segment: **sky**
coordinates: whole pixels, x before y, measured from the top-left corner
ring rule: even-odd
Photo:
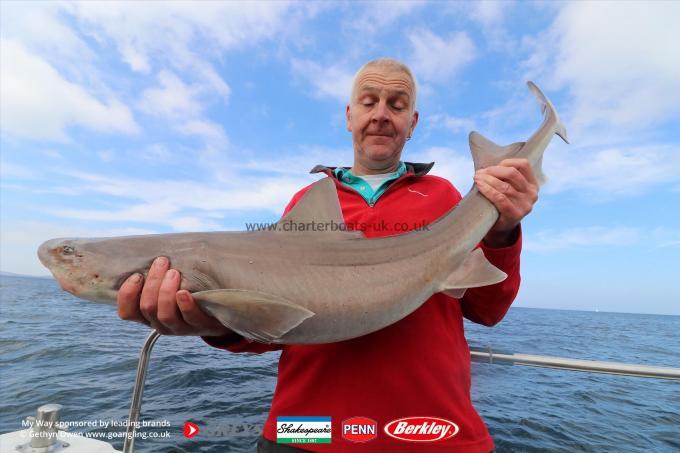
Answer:
[[[0,13],[0,270],[31,275],[49,275],[36,258],[37,245],[50,238],[245,229],[245,223],[275,221],[295,191],[320,177],[307,173],[316,164],[352,166],[352,148],[344,117],[353,75],[364,62],[387,55],[409,64],[417,80],[420,120],[414,135],[404,148],[403,161],[436,163],[431,173],[449,178],[464,194],[470,189],[473,171],[468,144],[468,133],[474,129],[501,145],[526,140],[540,126],[542,115],[525,82],[532,79],[551,99],[565,124],[571,144],[554,139],[544,156],[544,171],[548,179],[531,214],[523,220],[522,285],[515,306],[680,315],[680,26],[680,2],[429,2],[423,1],[335,2],[1,2]]]

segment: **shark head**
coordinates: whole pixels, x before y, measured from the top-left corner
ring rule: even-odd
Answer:
[[[107,303],[115,302],[117,291],[124,280],[135,271],[135,269],[125,270],[119,269],[116,263],[121,261],[112,261],[102,248],[102,242],[95,239],[82,239],[60,238],[44,242],[38,249],[38,256],[42,264],[49,269],[62,288],[66,291],[80,298]]]

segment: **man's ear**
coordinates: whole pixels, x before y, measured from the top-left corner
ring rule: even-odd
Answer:
[[[351,118],[350,105],[348,104],[347,103],[346,110],[346,111],[347,130],[352,133],[352,130],[350,118]]]
[[[419,116],[419,112],[415,110],[412,116],[411,127],[409,136],[410,135],[412,135],[418,122]]]

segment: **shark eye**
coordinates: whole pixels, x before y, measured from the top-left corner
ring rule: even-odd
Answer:
[[[62,251],[63,254],[68,255],[72,254],[76,251],[75,250],[73,247],[69,246],[63,246]]]

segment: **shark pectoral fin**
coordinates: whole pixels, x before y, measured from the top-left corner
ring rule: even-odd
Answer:
[[[464,289],[451,289],[444,291],[443,292],[447,295],[454,298],[459,299],[463,297],[467,289],[463,288]]]
[[[469,143],[472,154],[475,170],[498,164],[502,160],[512,156],[524,146],[525,142],[517,142],[503,147],[497,144],[478,133],[473,131],[469,136]]]
[[[272,231],[281,232],[296,233],[300,232],[330,235],[338,239],[361,239],[365,237],[361,231],[350,230],[346,228],[335,185],[329,176],[318,181],[308,190],[291,210],[277,223],[277,228]],[[305,225],[314,225],[318,225],[318,229],[306,228]]]
[[[226,326],[246,338],[266,343],[271,343],[296,327],[306,319],[314,315],[312,311],[276,296],[255,291],[235,289],[220,289],[197,292],[192,294],[193,298],[198,302],[200,306]]]
[[[455,298],[461,298],[467,288],[484,286],[498,283],[504,280],[508,276],[504,272],[492,265],[486,258],[479,247],[471,252],[465,260],[446,280],[442,285],[441,291]]]

